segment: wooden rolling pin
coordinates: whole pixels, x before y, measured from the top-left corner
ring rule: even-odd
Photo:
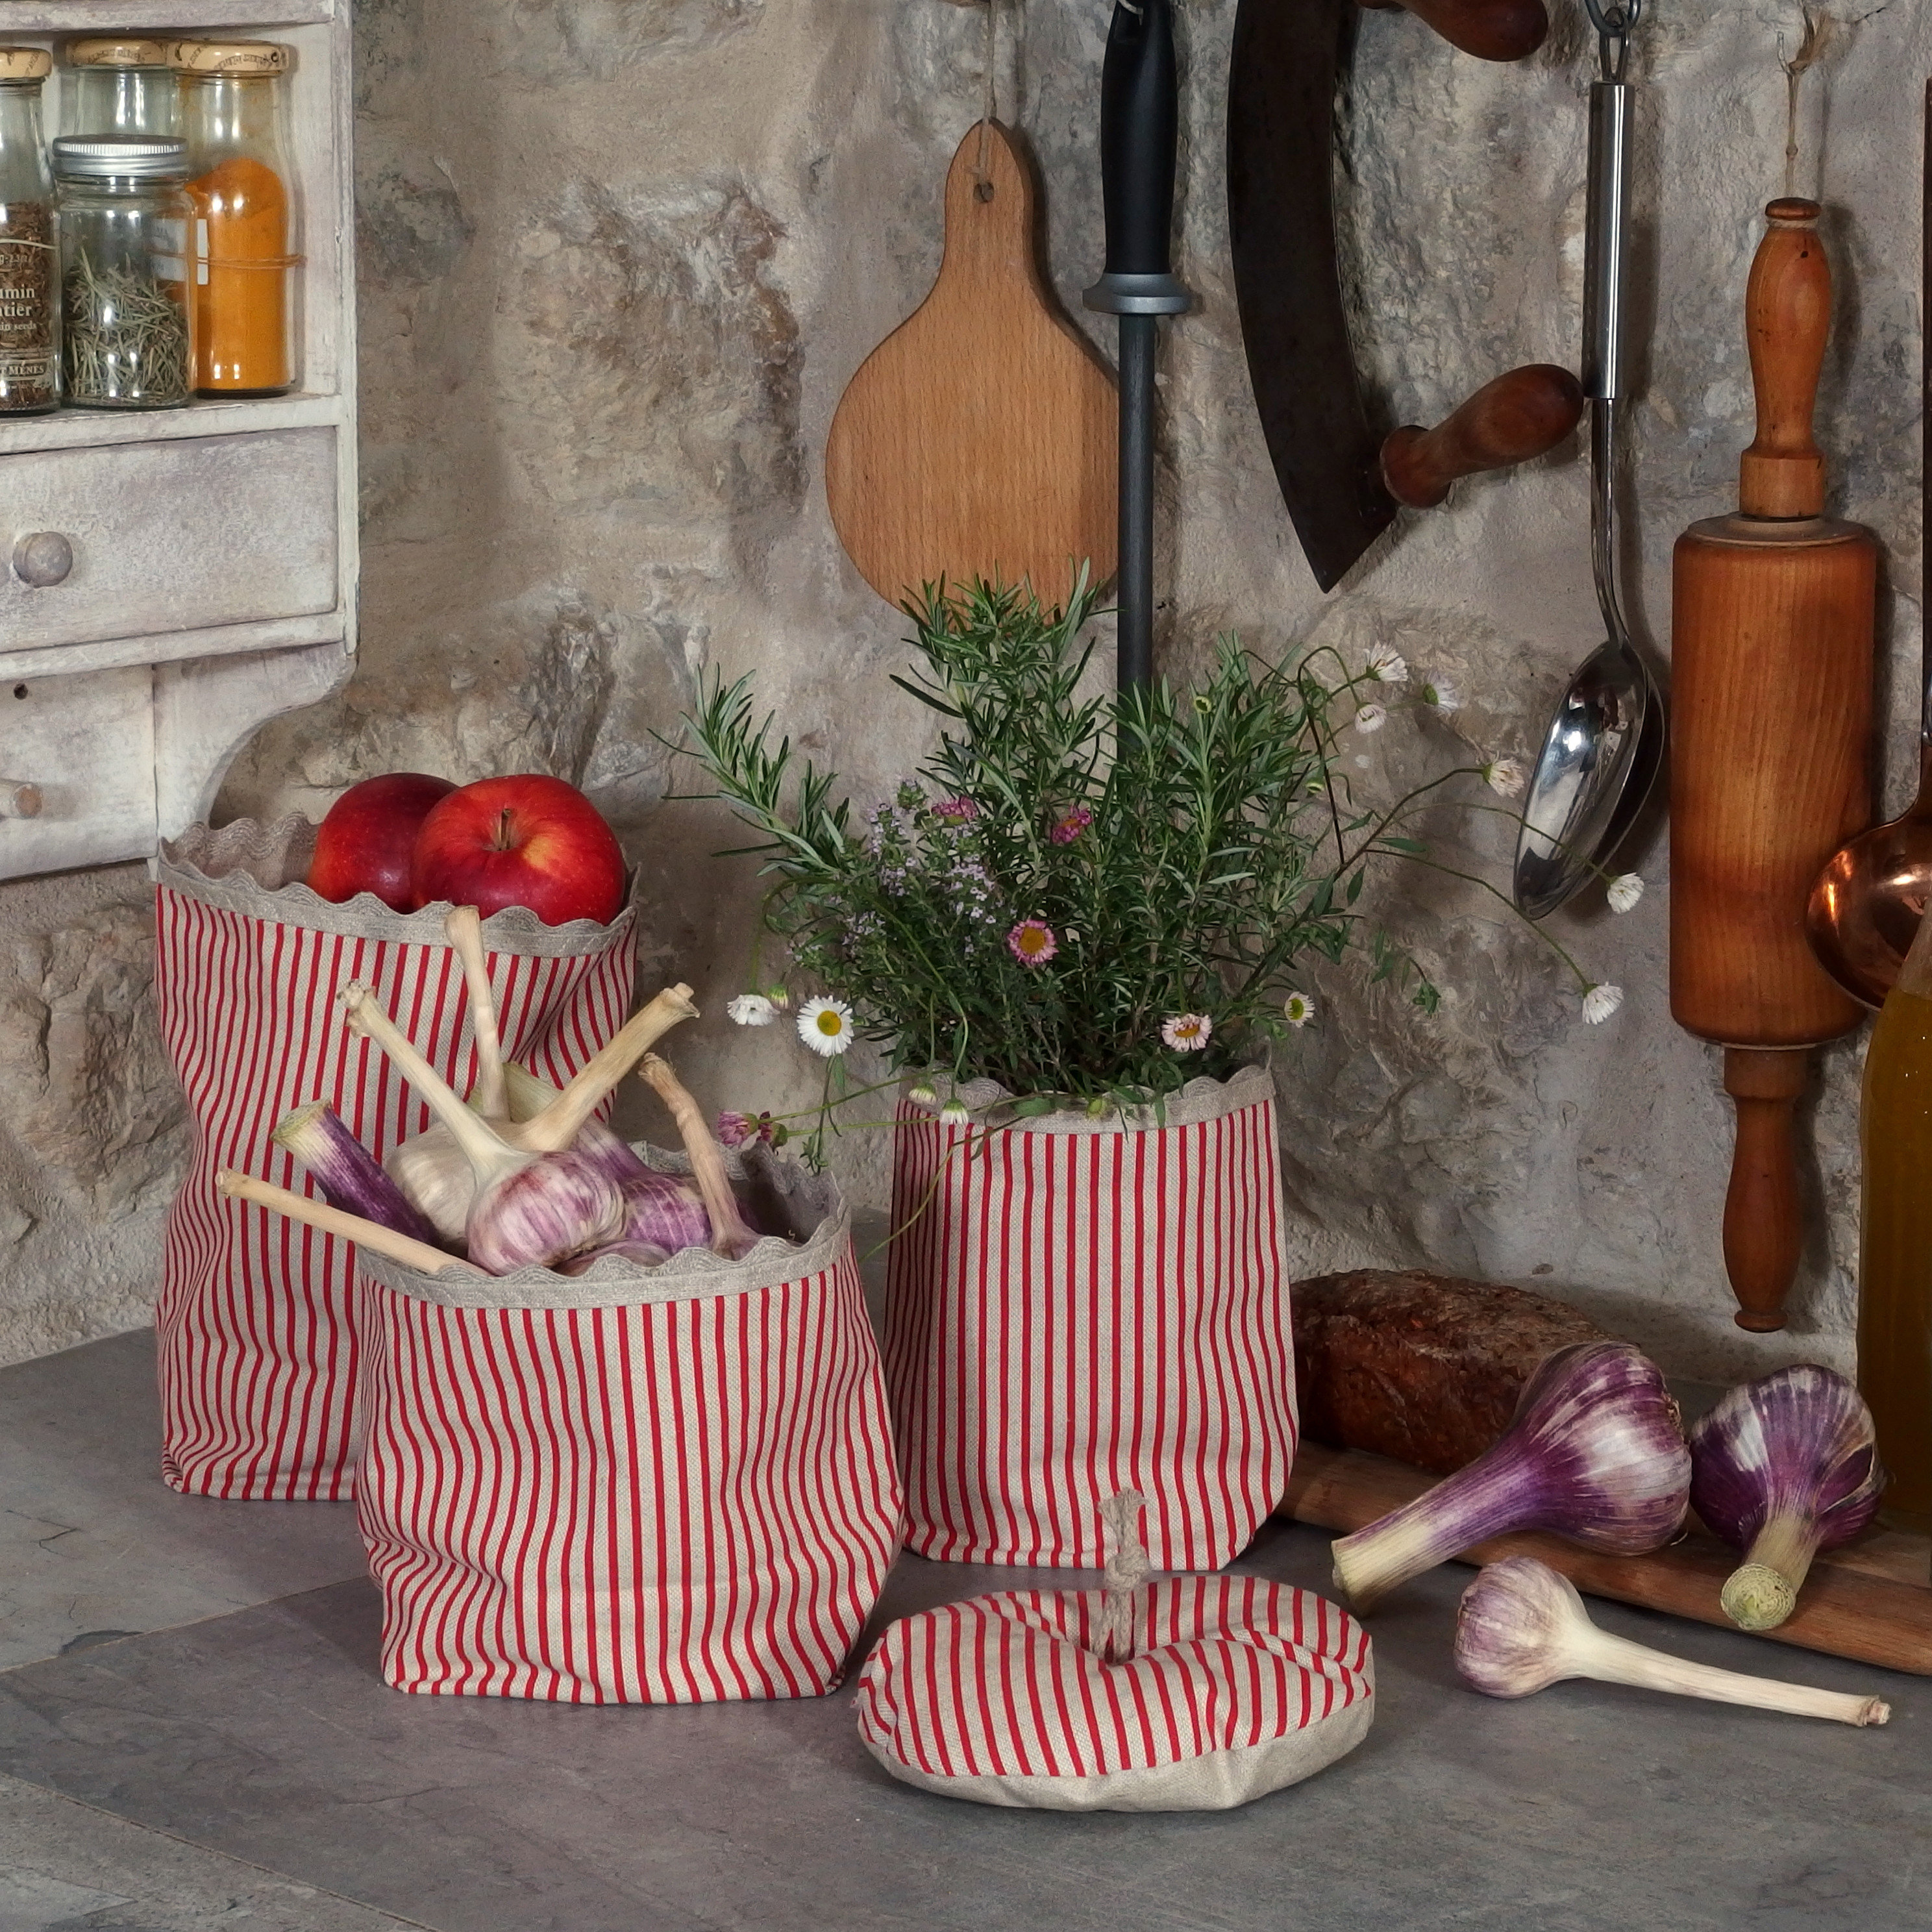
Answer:
[[[1811,881],[1832,852],[1871,821],[1869,759],[1877,541],[1862,526],[1824,518],[1824,464],[1813,439],[1813,407],[1829,326],[1832,274],[1816,229],[1818,205],[1796,199],[1773,201],[1747,287],[1747,331],[1757,411],[1756,438],[1740,458],[1739,514],[1695,523],[1677,542],[1673,569],[1670,980],[1672,1015],[1689,1032],[1726,1047],[1724,1088],[1737,1102],[1737,1139],[1724,1215],[1723,1251],[1744,1329],[1778,1330],[1802,1247],[1794,1110],[1808,1081],[1809,1049],[1854,1028],[1864,1010],[1831,981],[1811,956],[1804,914]]]

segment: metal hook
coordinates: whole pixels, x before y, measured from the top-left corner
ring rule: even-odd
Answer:
[[[1606,80],[1620,82],[1623,80],[1629,35],[1636,26],[1642,11],[1643,0],[1615,0],[1606,6],[1602,0],[1582,0],[1599,39],[1602,76]]]

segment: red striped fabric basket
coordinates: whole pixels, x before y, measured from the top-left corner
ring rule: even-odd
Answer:
[[[164,1480],[178,1491],[233,1499],[338,1499],[352,1493],[357,1354],[355,1246],[217,1193],[214,1176],[230,1166],[300,1192],[312,1192],[305,1175],[268,1137],[283,1114],[308,1101],[325,1098],[378,1159],[430,1118],[378,1049],[351,1036],[333,1002],[343,985],[362,980],[442,1074],[466,1093],[476,1072],[462,971],[444,943],[442,908],[397,915],[369,896],[332,905],[298,883],[305,868],[305,820],[272,827],[199,828],[169,848],[158,869],[156,997],[163,1036],[196,1126],[193,1160],[166,1227],[158,1316]],[[607,926],[548,926],[517,908],[494,915],[482,926],[506,1053],[562,1084],[621,1026],[631,1005],[636,955],[632,913]]]
[[[506,1277],[417,1274],[375,1257],[365,1258],[368,1424],[357,1480],[358,1516],[384,1603],[381,1664],[388,1683],[404,1691],[594,1703],[662,1703],[820,1696],[840,1682],[896,1552],[900,1498],[878,1349],[866,1316],[845,1213],[831,1186],[755,1151],[746,1164],[767,1183],[750,1203],[754,1226],[793,1224],[804,1245],[767,1239],[736,1264],[694,1252],[649,1270],[607,1258],[574,1280],[532,1268]]]
[[[1107,1592],[1006,1592],[944,1605],[892,1623],[868,1661],[860,1683],[860,1736],[893,1776],[930,1791],[996,1805],[1070,1810],[1162,1810],[1227,1809],[1312,1775],[1354,1748],[1369,1730],[1374,1712],[1372,1654],[1367,1632],[1340,1608],[1312,1593],[1252,1577],[1223,1575],[1166,1577],[1136,1591],[1135,1654],[1121,1663],[1103,1660],[1096,1644]]]
[[[1222,1082],[1198,1079],[1168,1100],[1163,1125],[1056,1114],[994,1129],[942,1125],[934,1107],[902,1096],[898,1112],[884,1352],[908,1500],[908,1548],[937,1560],[1096,1568],[1105,1556],[1090,1497],[1132,1489],[1150,1498],[1143,1534],[1157,1569],[1218,1569],[1243,1549],[1285,1492],[1298,1436],[1273,1080],[1256,1066]],[[984,1082],[959,1094],[976,1114],[1000,1093]]]

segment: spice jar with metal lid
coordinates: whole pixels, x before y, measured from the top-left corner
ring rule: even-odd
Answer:
[[[60,137],[53,145],[62,277],[63,363],[67,400],[80,406],[146,409],[184,406],[191,392],[191,296],[186,254],[192,208],[182,188],[188,166],[183,140],[106,136]]]
[[[68,73],[62,88],[62,132],[77,136],[118,134],[166,138],[181,134],[180,88],[177,76],[168,62],[166,44],[159,39],[92,38],[70,41],[64,52]]]
[[[50,54],[37,46],[0,46],[0,416],[38,414],[54,410],[58,400],[58,328],[53,186],[48,170],[42,128],[41,88],[52,65]]]
[[[191,171],[187,188],[195,210],[194,260],[196,288],[194,386],[204,396],[276,395],[295,386],[298,376],[295,335],[298,212],[289,136],[287,89],[292,50],[276,43],[182,40],[171,44],[169,58],[180,76]]]

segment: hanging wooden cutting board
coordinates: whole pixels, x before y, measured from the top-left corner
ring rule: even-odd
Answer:
[[[956,150],[945,184],[945,245],[939,278],[922,306],[866,360],[846,390],[831,425],[826,452],[827,500],[840,540],[868,584],[894,604],[937,578],[1030,580],[1043,601],[1064,601],[1075,568],[1087,560],[1096,583],[1114,574],[1117,542],[1118,404],[1112,372],[1059,306],[1038,265],[1035,189],[1030,169],[1007,130],[996,122],[976,124]]]

